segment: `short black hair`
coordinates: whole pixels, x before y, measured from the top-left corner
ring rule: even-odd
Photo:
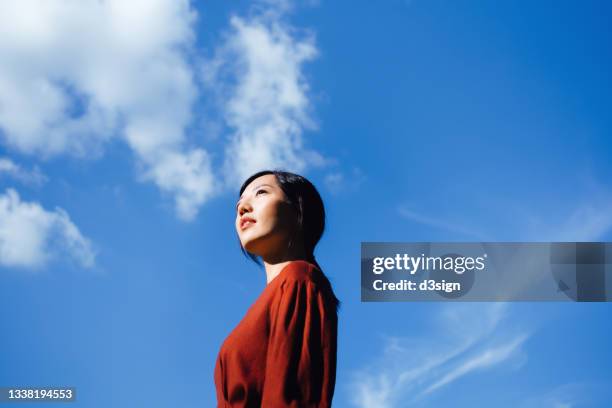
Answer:
[[[286,197],[288,202],[296,210],[298,231],[301,232],[306,254],[307,261],[314,264],[322,271],[314,256],[314,252],[315,248],[322,236],[325,229],[325,208],[321,197],[315,186],[307,179],[300,175],[278,169],[266,170],[259,171],[253,174],[244,181],[239,191],[239,198],[247,186],[255,179],[264,175],[273,174]],[[250,253],[240,244],[241,251],[248,257],[256,263],[262,265],[258,256]],[[340,302],[334,295],[336,310],[339,306]]]

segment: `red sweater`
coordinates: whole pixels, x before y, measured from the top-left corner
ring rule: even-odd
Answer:
[[[287,264],[281,271],[265,288],[221,346],[214,372],[218,408],[240,407],[257,408],[278,408],[291,407],[326,408],[331,406],[335,386],[337,341],[337,315],[333,302],[333,293],[328,281],[316,266],[306,261],[298,260]]]

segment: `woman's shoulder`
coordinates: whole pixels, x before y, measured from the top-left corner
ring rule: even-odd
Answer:
[[[324,295],[330,295],[335,297],[329,281],[327,277],[317,264],[304,260],[295,260],[288,263],[283,269],[279,275],[281,279],[280,285],[285,288],[289,286],[298,285],[305,285],[310,287],[316,292],[322,291]]]
[[[288,263],[278,275],[282,275],[282,280],[286,282],[311,282],[316,283],[320,281],[323,272],[314,264],[305,260],[293,260]]]
[[[304,260],[295,260],[288,263],[283,269],[279,275],[281,293],[289,291],[293,293],[297,287],[307,287],[310,289],[306,292],[314,296],[321,296],[332,304],[337,311],[339,302],[335,294],[327,277],[319,267],[318,265]]]

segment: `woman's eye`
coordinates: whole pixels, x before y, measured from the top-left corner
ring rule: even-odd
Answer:
[[[260,192],[264,192],[265,194],[266,190],[260,189],[262,190],[258,190],[256,193],[256,195],[259,195]]]

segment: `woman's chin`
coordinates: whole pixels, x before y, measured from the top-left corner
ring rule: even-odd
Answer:
[[[287,238],[276,234],[265,233],[261,234],[259,232],[251,235],[247,229],[241,238],[241,242],[244,249],[250,253],[258,256],[262,256],[271,252],[276,252],[275,249],[280,248],[286,245]]]
[[[259,243],[257,239],[250,239],[245,242],[243,242],[243,246],[246,251],[257,256],[261,256],[262,250],[262,246],[260,242]]]

